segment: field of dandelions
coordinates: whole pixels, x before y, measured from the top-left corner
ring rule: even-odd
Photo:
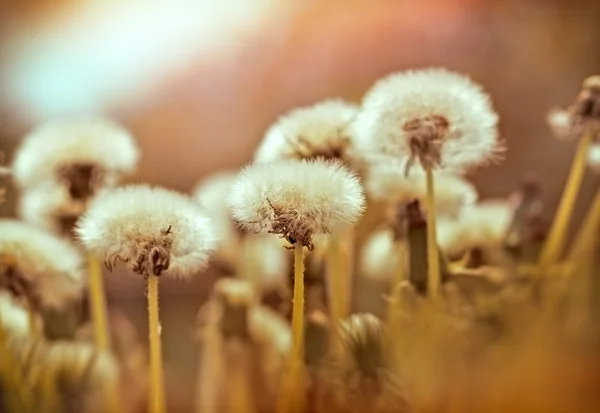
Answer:
[[[600,76],[587,77],[571,103],[548,113],[548,125],[558,139],[578,140],[578,147],[556,212],[545,210],[535,176],[525,176],[505,198],[479,200],[477,190],[466,177],[511,155],[498,133],[499,117],[484,89],[465,75],[436,68],[395,73],[376,82],[358,105],[335,98],[293,110],[276,120],[267,131],[253,161],[238,173],[219,172],[201,181],[190,195],[144,184],[119,186],[122,178],[133,172],[141,159],[134,137],[109,119],[94,118],[63,119],[40,125],[24,137],[10,164],[0,168],[3,187],[11,181],[19,196],[18,219],[0,219],[0,412],[163,413],[167,410],[161,339],[172,327],[160,319],[159,285],[163,277],[187,278],[211,271],[218,275],[209,300],[200,307],[191,340],[197,340],[201,350],[195,387],[196,413],[381,412],[498,412],[583,413],[600,411],[600,188],[596,193],[579,228],[573,228],[573,211],[584,174],[600,173]],[[124,323],[108,317],[103,274],[121,266],[145,282],[149,339],[140,343]]]

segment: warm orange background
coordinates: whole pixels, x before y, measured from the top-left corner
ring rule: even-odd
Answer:
[[[504,196],[514,188],[523,172],[533,169],[540,174],[549,208],[556,206],[574,151],[574,143],[553,140],[545,124],[545,114],[554,105],[567,105],[578,91],[582,78],[600,71],[600,1],[504,1],[440,0],[424,2],[394,0],[290,1],[260,0],[264,10],[240,29],[217,30],[211,36],[220,43],[216,51],[199,50],[192,59],[181,65],[165,60],[160,75],[149,76],[152,93],[124,104],[120,99],[108,97],[98,108],[122,121],[137,136],[143,155],[139,174],[133,178],[188,191],[200,177],[222,168],[236,168],[251,159],[253,151],[267,126],[279,115],[292,107],[335,95],[357,100],[375,79],[394,70],[438,64],[467,73],[488,89],[501,116],[501,131],[510,146],[506,161],[499,166],[482,170],[474,177],[482,196]],[[36,31],[53,23],[60,29],[63,21],[78,20],[75,2],[0,0],[0,125],[0,150],[4,150],[9,160],[18,139],[40,120],[27,106],[8,93],[10,79],[4,76],[18,47],[27,48],[27,44],[14,41],[17,33],[35,36]],[[189,362],[194,353],[189,340],[190,327],[202,297],[168,301],[168,293],[207,293],[186,284],[167,283],[162,320],[171,332],[165,336],[166,363],[193,368],[168,382],[183,395],[181,403],[189,403],[195,363]],[[126,291],[129,298],[119,304],[143,327],[145,323],[141,281],[125,276],[120,284],[109,284],[112,296]],[[587,177],[579,211],[599,180]],[[115,14],[130,1],[105,1],[115,8]],[[12,213],[12,191],[8,202],[0,211],[5,215]],[[244,1],[229,1],[232,15]],[[177,39],[178,47],[191,40],[190,36]],[[226,10],[217,19],[228,20]],[[110,54],[110,48],[93,52]],[[80,33],[85,45],[86,30]],[[136,35],[125,30],[123,36]],[[138,70],[133,61],[131,72]],[[99,74],[106,68],[95,67]],[[140,26],[152,31],[152,25]]]

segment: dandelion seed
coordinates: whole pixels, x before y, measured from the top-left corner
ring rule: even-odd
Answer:
[[[350,161],[352,156],[350,152],[350,139],[346,128],[358,111],[357,106],[339,99],[331,99],[310,106],[295,109],[283,116],[268,130],[264,139],[255,155],[255,162],[267,162],[294,159],[311,159],[320,158]]]
[[[24,299],[35,308],[39,306],[46,307],[61,307],[66,303],[80,296],[86,281],[82,270],[83,266],[83,258],[77,249],[68,242],[53,235],[46,231],[15,220],[3,219],[0,223],[0,280],[1,288],[10,291],[14,296]]]
[[[393,74],[378,81],[365,96],[362,109],[351,127],[351,135],[355,141],[356,149],[371,156],[404,161],[407,173],[417,159],[424,168],[441,168],[455,172],[461,172],[468,168],[496,160],[502,151],[502,146],[498,139],[497,125],[498,117],[491,105],[489,96],[476,84],[467,77],[444,69],[431,68]]]
[[[292,244],[298,243],[312,251],[315,236],[341,232],[357,222],[364,209],[364,196],[357,178],[339,163],[318,161],[283,161],[253,165],[242,171],[232,189],[228,201],[233,216],[241,227],[252,233],[268,232],[280,235]]]
[[[73,199],[88,199],[100,188],[113,185],[123,175],[132,172],[137,163],[139,156],[137,147],[129,133],[117,125],[105,119],[97,118],[78,118],[51,122],[40,126],[26,136],[17,152],[12,166],[15,180],[21,188],[32,188],[43,182],[54,181],[65,185]]]
[[[133,185],[105,191],[92,201],[88,209],[78,224],[76,231],[79,238],[89,251],[104,259],[110,269],[119,261],[126,262],[132,271],[145,276],[162,274],[185,277],[206,267],[210,255],[216,246],[217,239],[211,221],[206,215],[201,206],[188,197],[170,190],[142,185]]]

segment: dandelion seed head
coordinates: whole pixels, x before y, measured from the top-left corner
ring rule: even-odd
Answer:
[[[485,201],[467,208],[459,219],[455,220],[449,219],[440,219],[437,228],[437,239],[441,249],[449,256],[457,256],[473,248],[499,247],[503,243],[506,232],[512,220],[514,208],[506,201]]]
[[[126,262],[133,271],[145,275],[150,275],[151,270],[155,275],[165,274],[184,277],[193,274],[206,266],[210,255],[217,245],[217,237],[211,221],[198,203],[185,195],[166,189],[144,185],[131,185],[101,192],[91,203],[88,209],[77,224],[76,233],[86,248],[98,256],[103,258],[109,267],[119,261]]]
[[[65,175],[74,172],[72,166],[78,167],[95,168],[86,172],[92,174],[94,179],[101,180],[103,184],[112,184],[115,177],[132,172],[136,166],[139,156],[138,149],[133,139],[127,131],[108,120],[99,118],[78,118],[51,122],[41,125],[26,136],[16,154],[12,167],[15,180],[20,187],[27,188],[49,180],[65,180]]]
[[[63,186],[53,182],[48,182],[36,187],[25,190],[20,193],[17,208],[17,214],[23,220],[34,225],[47,229],[54,233],[67,236],[72,236],[72,231],[76,222],[84,211],[86,206],[84,202],[72,199],[69,195],[68,190]]]
[[[490,99],[481,87],[465,76],[445,69],[431,68],[392,74],[378,81],[363,99],[363,107],[352,124],[350,136],[354,139],[356,150],[372,158],[392,162],[396,159],[411,161],[408,167],[416,160],[454,172],[459,172],[497,159],[502,150],[497,131],[498,117],[492,107]]]
[[[423,169],[414,168],[407,178],[404,173],[404,167],[397,165],[384,164],[370,168],[365,180],[365,190],[369,198],[375,200],[385,200],[395,204],[409,202],[416,199],[425,207],[427,194],[426,179]],[[474,186],[465,179],[442,171],[435,171],[434,176],[435,207],[438,214],[457,218],[467,206],[472,205],[477,201],[478,195]]]
[[[210,176],[199,182],[192,192],[192,197],[204,208],[211,219],[215,229],[219,235],[219,239],[217,249],[213,258],[235,266],[240,246],[240,235],[230,214],[226,201],[236,176],[234,172],[220,172]]]
[[[293,160],[258,164],[245,168],[238,177],[228,198],[228,204],[234,218],[243,229],[252,233],[268,232],[278,234],[294,244],[298,242],[312,250],[314,236],[341,232],[357,222],[365,207],[365,201],[362,189],[357,177],[338,162],[317,160]]]
[[[547,116],[546,120],[552,131],[555,136],[560,139],[568,139],[573,137],[572,128],[573,128],[572,119],[569,113],[566,111],[554,108],[550,111]]]
[[[295,109],[280,118],[267,132],[255,155],[255,162],[267,162],[291,159],[312,159],[319,158],[347,160],[349,156],[350,140],[347,133],[347,126],[359,110],[357,106],[348,102],[338,99],[331,99],[310,106]]]
[[[287,282],[286,276],[290,269],[290,265],[289,256],[280,239],[263,234],[260,234],[247,237],[244,241],[244,245],[243,262],[241,263],[252,267],[259,278],[257,287],[262,291],[266,291],[279,288]]]
[[[399,260],[397,244],[395,244],[393,232],[389,230],[379,230],[371,235],[364,245],[361,256],[360,265],[362,275],[372,280],[386,280],[391,278],[398,265]]]
[[[2,219],[0,223],[0,282],[3,287],[18,295],[24,294],[35,303],[47,307],[60,307],[69,301],[78,298],[81,294],[86,282],[83,270],[83,257],[74,245],[42,229],[16,220]]]
[[[588,166],[595,172],[600,174],[600,143],[596,143],[592,145],[591,145],[588,152],[588,160],[587,158]]]
[[[7,292],[0,290],[0,321],[2,329],[12,335],[24,336],[28,336],[30,331],[29,328],[29,320],[27,310],[23,307]]]

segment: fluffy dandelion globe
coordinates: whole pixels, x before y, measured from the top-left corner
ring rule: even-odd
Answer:
[[[255,162],[266,162],[289,159],[311,159],[320,158],[350,161],[350,141],[347,128],[358,112],[358,106],[340,99],[331,99],[309,106],[295,109],[278,119],[275,123],[267,132],[255,155]]]
[[[357,222],[365,207],[365,200],[362,188],[356,176],[338,162],[315,160],[295,160],[258,164],[248,167],[241,172],[232,188],[228,201],[233,216],[243,229],[251,233],[267,232],[277,234],[286,239],[292,244],[299,243],[312,250],[315,236],[340,232]]]
[[[190,198],[171,190],[143,185],[133,185],[104,191],[94,200],[78,224],[76,231],[81,241],[90,251],[103,258],[110,268],[119,261],[127,263],[134,272],[146,275],[152,270],[157,276],[163,272],[168,275],[184,277],[193,274],[207,265],[210,254],[216,248],[217,238],[211,222],[199,204]]]
[[[139,158],[138,148],[130,134],[120,126],[106,119],[100,118],[71,118],[73,119],[58,120],[41,125],[26,136],[16,154],[12,167],[15,181],[21,188],[28,188],[50,180],[67,183],[74,198],[84,197],[94,190],[113,183],[123,175],[132,172],[136,166]]]
[[[498,117],[492,107],[490,99],[481,87],[465,76],[445,69],[430,68],[392,74],[378,81],[365,96],[362,108],[351,127],[351,133],[357,150],[369,156],[405,160],[408,170],[417,159],[424,166],[459,172],[495,159],[501,149],[497,131]]]

